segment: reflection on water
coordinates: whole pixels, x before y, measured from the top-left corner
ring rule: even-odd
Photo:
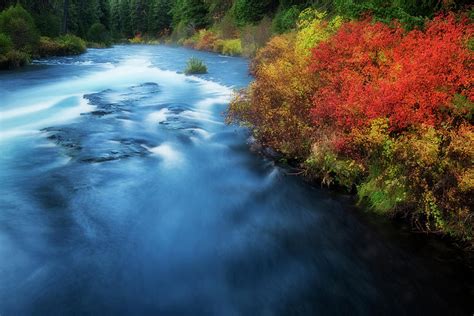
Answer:
[[[355,216],[349,198],[310,187],[295,178],[285,176],[281,169],[248,151],[246,131],[224,125],[222,116],[234,88],[246,86],[249,81],[246,60],[162,46],[118,46],[107,50],[93,50],[82,56],[44,60],[21,71],[0,74],[0,184],[0,314],[137,314],[242,315],[345,314],[349,315],[412,314],[466,314],[470,309],[468,284],[472,274],[457,270],[454,263],[445,264],[415,252],[413,246],[402,247],[398,235],[382,234],[365,219]],[[187,77],[179,73],[191,55],[199,55],[208,65],[210,73],[202,77]]]

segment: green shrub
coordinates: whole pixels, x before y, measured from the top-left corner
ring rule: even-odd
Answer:
[[[61,55],[62,47],[59,42],[55,41],[49,37],[43,36],[40,39],[38,47],[38,52],[39,56],[43,57],[48,56],[52,56]]]
[[[222,49],[220,52],[225,55],[236,56],[240,56],[242,53],[242,49],[241,40],[239,39],[234,39],[230,40],[223,40],[222,43]]]
[[[275,17],[273,21],[272,27],[274,32],[281,34],[289,31],[295,28],[300,13],[300,9],[296,6],[293,6],[288,9],[279,11]]]
[[[47,37],[41,37],[39,43],[38,50],[38,54],[43,57],[50,56],[58,56],[77,55],[82,53],[86,51],[86,46],[85,42],[81,39],[73,35],[68,34],[54,39]]]
[[[19,3],[18,5],[12,6],[0,13],[0,32],[8,35],[11,39],[16,50],[18,50],[30,53],[34,52],[37,46],[39,39],[39,35],[32,17]]]
[[[263,19],[264,15],[271,14],[276,9],[277,3],[276,1],[268,0],[236,0],[233,7],[233,13],[236,21],[238,25],[242,26],[250,23],[251,24],[256,23]]]
[[[435,12],[441,9],[442,1],[421,1],[418,3],[410,3],[410,1],[400,1],[368,0],[363,1],[345,0],[335,2],[335,11],[339,14],[348,18],[357,19],[369,13],[373,16],[376,21],[388,23],[395,19],[400,21],[407,29],[423,26],[425,17],[432,17]]]
[[[383,213],[393,212],[398,206],[406,201],[408,196],[406,182],[405,184],[406,179],[403,175],[401,167],[397,165],[390,165],[383,167],[376,165],[370,167],[369,176],[362,184],[358,186],[358,194],[360,201],[366,200],[371,208],[376,212]]]
[[[23,66],[29,63],[30,59],[29,55],[26,53],[19,51],[15,50],[11,50],[4,54],[0,54],[0,69],[5,70],[18,68]]]
[[[329,20],[327,17],[327,13],[316,10],[312,8],[307,8],[300,13],[297,23],[298,32],[296,39],[296,48],[299,54],[304,55],[310,55],[312,48],[319,43],[325,41],[331,37],[339,28],[342,25],[343,21],[342,17],[338,16],[334,16]]]
[[[64,55],[76,55],[81,54],[85,52],[87,48],[85,41],[78,37],[74,35],[70,34],[65,34],[67,35],[61,36],[56,40],[63,46],[63,49]]]
[[[1,33],[0,34],[0,55],[4,55],[5,54],[12,49],[13,45],[11,40],[9,36],[5,34]]]
[[[188,60],[186,70],[185,68],[185,73],[189,75],[190,74],[203,74],[207,73],[207,67],[202,60],[201,60],[197,58],[193,57]]]
[[[322,184],[329,186],[335,185],[336,184],[345,188],[349,191],[354,188],[354,184],[358,182],[364,171],[364,166],[356,161],[349,158],[340,157],[323,143],[314,144],[309,158],[303,163],[306,170],[306,175],[310,178],[321,180]]]
[[[104,25],[100,23],[94,23],[90,28],[88,32],[87,39],[92,42],[101,44],[110,45],[111,40],[110,35],[108,31]]]

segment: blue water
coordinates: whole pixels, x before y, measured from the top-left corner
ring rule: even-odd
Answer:
[[[91,50],[82,56],[45,59],[19,71],[0,73],[0,315],[56,315],[79,314],[108,315],[301,315],[470,315],[472,311],[472,271],[446,258],[445,251],[423,239],[406,236],[355,209],[350,197],[311,187],[300,179],[286,175],[285,170],[249,150],[247,131],[235,126],[225,126],[223,117],[233,89],[245,87],[250,81],[247,60],[164,46],[118,46],[105,50]],[[202,58],[209,67],[209,74],[197,77],[181,74],[190,56]]]

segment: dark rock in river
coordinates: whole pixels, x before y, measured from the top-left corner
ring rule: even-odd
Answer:
[[[172,130],[174,136],[182,144],[193,144],[191,137],[199,137],[206,132],[203,128],[202,120],[207,120],[199,115],[194,115],[194,110],[188,104],[180,103],[168,103],[154,104],[150,101],[161,91],[156,83],[145,83],[120,90],[113,90],[109,89],[96,93],[88,94],[83,96],[97,109],[83,114],[80,120],[69,125],[46,128],[42,130],[47,133],[47,138],[64,149],[65,153],[76,161],[88,163],[97,163],[139,156],[144,156],[150,154],[149,148],[153,148],[161,144],[162,134],[170,135],[167,131]],[[166,108],[163,117],[153,122],[153,114]],[[140,128],[128,128],[132,125]]]

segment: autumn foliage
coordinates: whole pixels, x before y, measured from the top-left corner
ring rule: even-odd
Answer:
[[[461,95],[473,102],[472,81],[474,73],[469,67],[473,60],[472,53],[466,47],[468,39],[473,36],[474,28],[465,17],[459,19],[452,15],[441,16],[428,23],[425,31],[415,30],[405,35],[400,25],[389,26],[381,23],[373,23],[369,20],[346,23],[331,40],[314,48],[312,54],[311,71],[318,75],[321,86],[315,93],[312,113],[316,124],[334,124],[340,128],[346,130],[366,124],[372,119],[384,117],[389,118],[391,130],[401,130],[413,125],[420,124],[436,125],[449,118],[454,96]]]
[[[321,180],[326,185],[338,185],[357,191],[361,201],[379,213],[405,215],[418,230],[448,234],[466,241],[469,246],[474,247],[474,215],[472,210],[474,191],[474,128],[472,122],[474,107],[473,80],[474,76],[472,47],[474,28],[469,18],[461,14],[443,14],[426,23],[424,28],[408,31],[396,21],[385,24],[368,19],[344,22],[337,17],[330,20],[322,13],[306,11],[301,15],[297,32],[273,38],[257,55],[251,67],[255,78],[249,89],[237,95],[229,110],[229,120],[242,122],[250,127],[257,141],[278,151],[291,160],[299,161],[301,169],[308,177]],[[315,40],[309,44],[302,41],[309,39]]]
[[[240,116],[239,118],[251,123],[254,127],[254,133],[263,145],[278,149],[282,153],[294,159],[306,157],[310,148],[310,139],[312,131],[309,113],[312,105],[311,100],[311,92],[314,88],[305,58],[302,58],[294,53],[294,42],[290,36],[279,36],[272,39],[265,48],[261,50],[254,61],[255,75],[259,79],[252,83],[249,88],[250,94],[241,94],[239,98],[235,100],[232,113]],[[259,104],[258,108],[252,106],[252,104]]]
[[[259,50],[251,65],[251,70],[256,79],[250,86],[247,91],[239,94],[231,105],[228,118],[232,121],[242,121],[250,124],[256,137],[263,145],[271,147],[279,151],[292,160],[297,159],[303,159],[308,156],[311,148],[314,129],[310,113],[312,106],[312,95],[316,88],[316,82],[309,68],[309,54],[302,54],[303,47],[311,47],[320,42],[327,39],[337,28],[337,21],[341,18],[335,17],[328,24],[323,20],[326,15],[313,9],[303,10],[299,24],[299,32],[295,34],[288,34],[273,37],[264,48]],[[302,33],[311,36],[301,36]]]

